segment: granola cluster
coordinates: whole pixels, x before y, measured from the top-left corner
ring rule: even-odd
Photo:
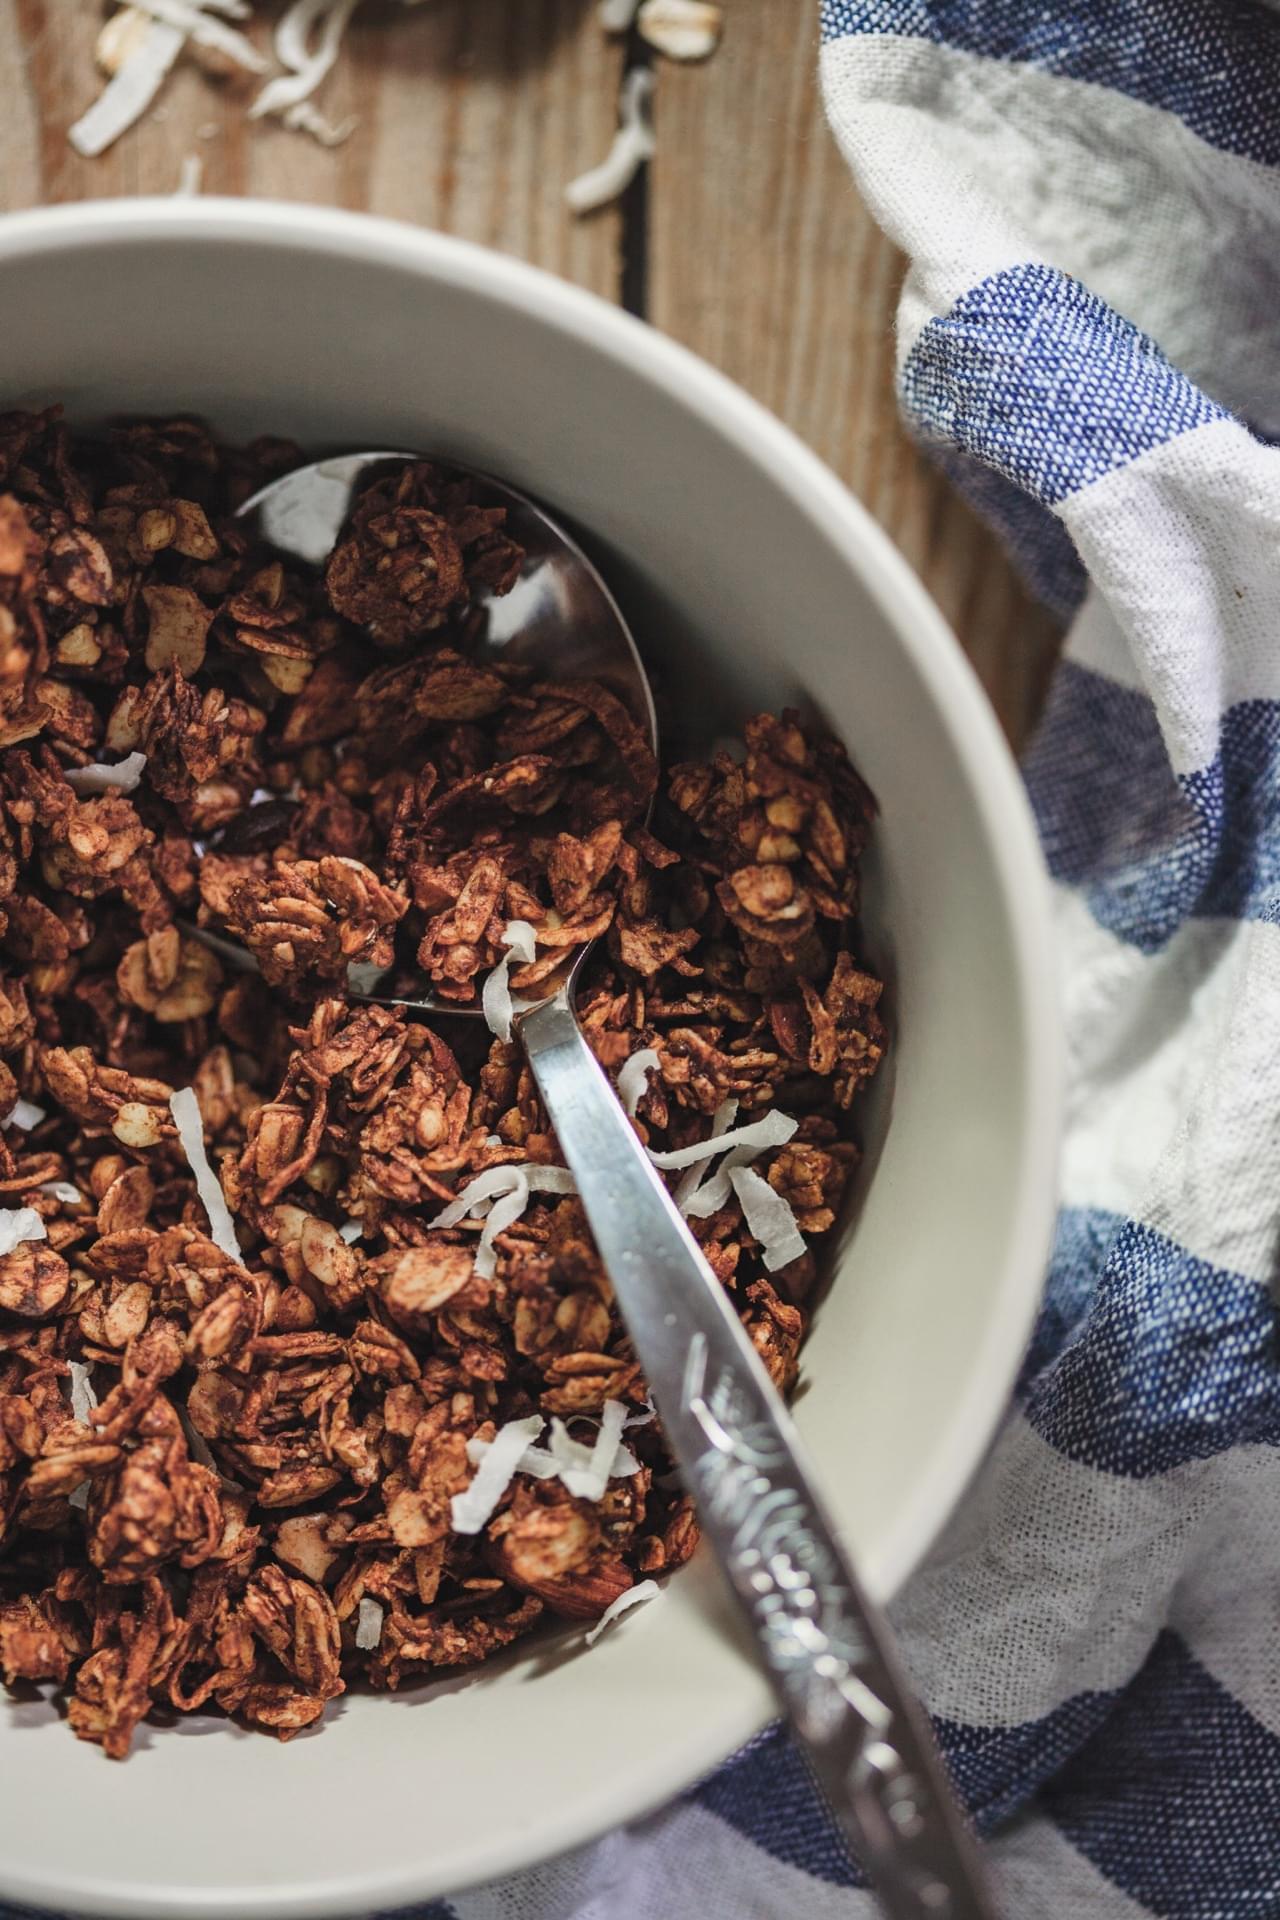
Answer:
[[[481,657],[476,596],[511,586],[522,556],[468,482],[425,463],[370,485],[321,576],[304,577],[252,547],[234,508],[299,454],[280,441],[229,451],[192,420],[135,425],[76,441],[55,413],[0,417],[0,1480],[0,1668],[8,1682],[54,1682],[75,1732],[120,1758],[149,1709],[217,1708],[287,1738],[356,1680],[384,1687],[489,1656],[548,1614],[593,1621],[639,1580],[685,1561],[697,1536],[608,1283],[519,1049],[474,1020],[422,1019],[351,998],[351,963],[426,975],[441,998],[475,1006],[513,920],[534,930],[512,987],[536,986],[583,940],[598,939],[578,994],[581,1022],[607,1071],[649,1060],[631,1094],[641,1138],[666,1154],[776,1111],[789,1123],[749,1169],[810,1241],[832,1227],[855,1158],[848,1109],[882,1055],[877,986],[849,946],[871,801],[838,745],[789,715],[752,720],[742,753],[660,771],[636,722],[602,686],[534,678]],[[706,1183],[716,1164],[669,1178],[778,1386],[792,1385],[816,1269],[811,1249],[779,1266],[747,1222],[764,1216],[741,1178]],[[458,1525],[482,1462],[519,1421],[532,1443],[480,1525]],[[492,1199],[433,1226],[469,1182],[495,1168],[526,1203],[476,1260]],[[249,948],[261,977],[236,971],[197,937],[205,929]],[[626,1437],[598,1486],[581,1464],[622,1429]],[[183,1088],[197,1101],[194,1152],[181,1124]]]

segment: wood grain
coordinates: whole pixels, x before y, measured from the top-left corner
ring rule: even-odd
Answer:
[[[1020,745],[1038,712],[1059,637],[1054,621],[1024,591],[997,544],[909,439],[898,418],[892,395],[894,313],[904,264],[858,197],[823,118],[817,88],[817,10],[810,0],[740,0],[726,9],[725,39],[705,67],[660,67],[656,103],[659,142],[649,185],[649,314],[654,323],[718,365],[784,420],[833,467],[883,525],[925,582],[964,643],[1011,738]]]
[[[788,422],[853,488],[919,571],[959,634],[1015,743],[1022,741],[1037,710],[1057,640],[1051,621],[1022,591],[999,549],[905,436],[892,397],[892,321],[902,264],[861,204],[823,122],[816,89],[816,0],[729,0],[725,40],[713,60],[695,67],[657,64],[659,149],[644,192],[618,207],[575,221],[563,207],[564,182],[600,158],[611,140],[623,48],[600,33],[592,0],[440,0],[408,9],[388,0],[364,0],[322,102],[330,119],[358,116],[356,133],[335,150],[244,115],[258,81],[238,74],[220,79],[184,60],[145,120],[98,160],[84,160],[69,147],[65,131],[96,93],[92,50],[102,15],[92,0],[0,0],[0,72],[7,77],[0,123],[0,208],[175,189],[184,157],[200,154],[206,191],[337,204],[430,225],[521,256],[614,300],[626,285],[647,287],[647,317],[726,371]],[[264,46],[274,7],[254,27]]]

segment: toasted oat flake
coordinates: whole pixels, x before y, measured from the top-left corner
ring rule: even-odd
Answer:
[[[26,1131],[32,1130],[46,1118],[46,1110],[20,1096],[2,1123],[7,1126],[12,1125]]]
[[[482,991],[482,1011],[490,1029],[502,1042],[510,1042],[512,1035],[512,1025],[515,1009],[509,983],[512,963],[531,964],[536,956],[536,934],[532,924],[523,920],[511,920],[506,926],[502,936],[503,955],[486,977]]]
[[[170,1096],[169,1107],[177,1128],[179,1140],[195,1178],[198,1192],[209,1219],[211,1237],[220,1250],[238,1263],[243,1260],[231,1215],[220,1184],[208,1160],[205,1148],[203,1121],[194,1088],[186,1087],[176,1091]]]
[[[355,1640],[356,1647],[366,1652],[375,1649],[380,1643],[384,1618],[384,1609],[381,1603],[369,1595],[363,1595],[359,1602]]]
[[[64,775],[68,785],[82,798],[102,795],[110,792],[131,793],[138,787],[146,762],[146,753],[135,751],[116,764],[93,762],[83,767],[67,769]]]
[[[617,1081],[618,1096],[629,1117],[634,1118],[640,1101],[646,1091],[649,1074],[660,1067],[660,1057],[655,1048],[643,1048],[631,1055],[618,1072]]]
[[[453,1531],[462,1534],[478,1534],[488,1521],[517,1471],[520,1458],[527,1446],[537,1439],[544,1425],[543,1417],[537,1414],[509,1422],[499,1429],[481,1461],[469,1486],[450,1500]]]
[[[585,1645],[594,1645],[605,1629],[623,1614],[640,1605],[659,1596],[662,1590],[654,1580],[646,1579],[624,1590],[610,1605],[585,1635]]]
[[[707,58],[717,47],[723,23],[722,9],[706,0],[642,0],[636,18],[636,24],[642,38],[657,51],[670,58],[680,61],[695,61]]]

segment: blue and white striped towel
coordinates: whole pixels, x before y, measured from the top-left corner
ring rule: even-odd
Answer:
[[[822,69],[829,115],[863,195],[911,261],[900,312],[900,391],[908,421],[1003,533],[1042,596],[1074,615],[1064,661],[1026,770],[1055,886],[1067,989],[1072,1075],[1058,1247],[1014,1414],[941,1550],[898,1605],[897,1621],[959,1781],[985,1832],[1007,1920],[1275,1920],[1280,1911],[1280,1368],[1272,1293],[1280,1235],[1280,449],[1280,255],[1280,10],[1259,0],[826,0]],[[869,1920],[874,1909],[794,1755],[773,1733],[681,1804],[546,1869],[449,1903],[464,1920]]]

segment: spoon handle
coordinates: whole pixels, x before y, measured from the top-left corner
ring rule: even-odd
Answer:
[[[755,1638],[759,1658],[891,1920],[995,1920],[978,1853],[952,1795],[925,1716],[904,1681],[886,1622],[863,1593],[816,1489],[790,1416],[722,1290],[627,1118],[562,993],[518,1018],[515,1026],[578,1192],[664,1426],[707,1536]]]

